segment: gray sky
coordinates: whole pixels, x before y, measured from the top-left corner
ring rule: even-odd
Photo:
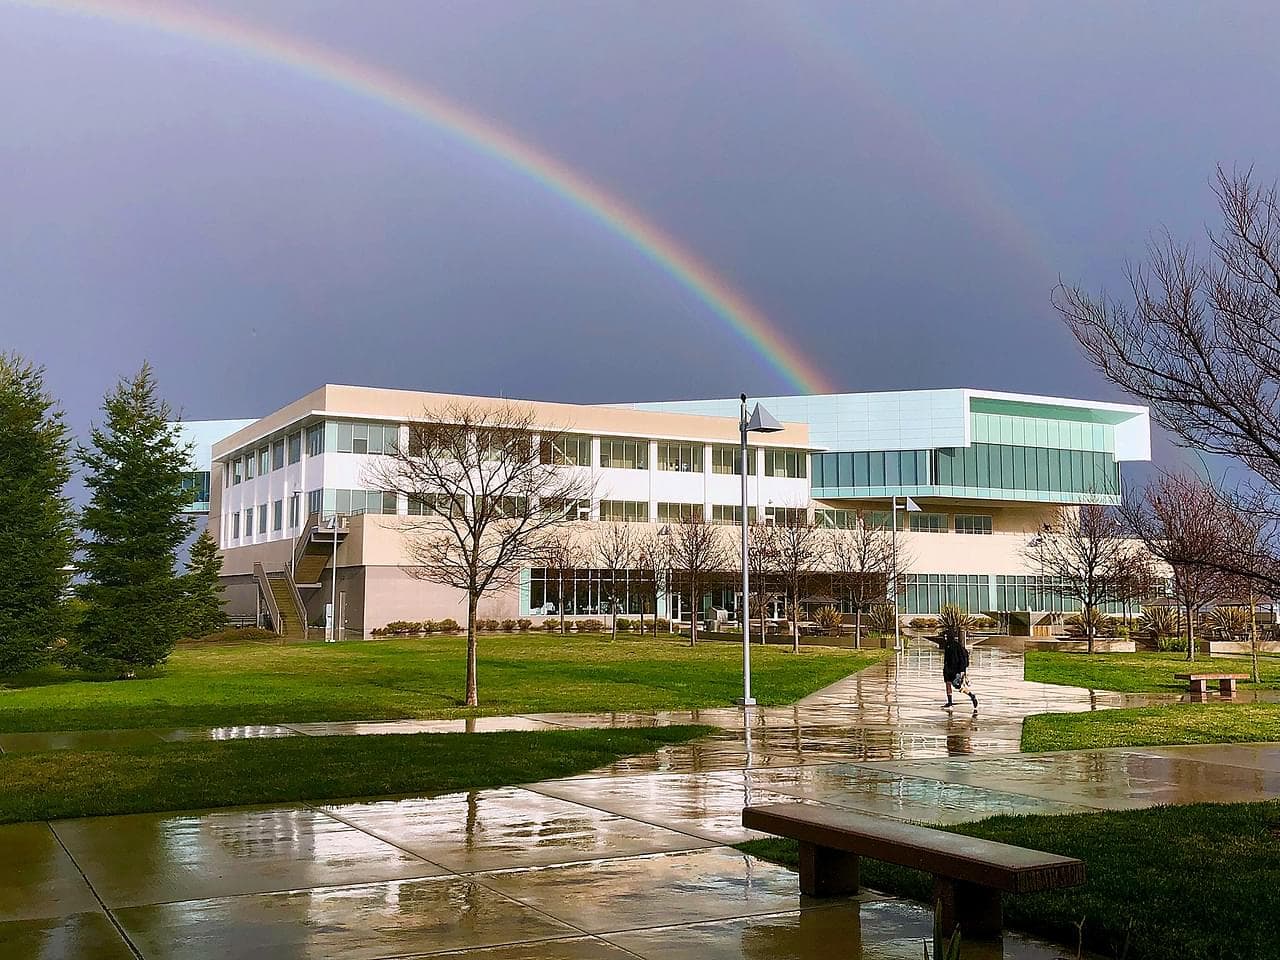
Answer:
[[[1280,123],[1276,123],[1280,6],[1273,3],[756,3],[319,0],[206,0],[200,8],[334,48],[438,92],[587,175],[695,252],[757,305],[842,390],[967,386],[1073,395],[1116,396],[1080,359],[1047,302],[1056,275],[1115,284],[1123,257],[1139,255],[1152,227],[1196,237],[1214,215],[1207,180],[1216,162],[1256,164],[1264,180],[1280,176]],[[193,40],[0,0],[0,343],[45,364],[78,429],[116,377],[151,359],[167,396],[189,419],[259,415],[327,381],[589,401],[790,392],[786,380],[679,283],[553,192],[432,126],[281,65]]]

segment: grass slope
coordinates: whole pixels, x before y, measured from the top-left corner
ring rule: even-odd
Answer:
[[[1080,858],[1087,863],[1088,882],[1072,890],[1006,898],[1006,924],[1070,945],[1074,956],[1077,922],[1084,918],[1085,947],[1108,957],[1125,956],[1129,960],[1213,960],[1275,956],[1280,938],[1280,802],[1169,807],[1132,811],[1053,816],[1001,817],[944,829]],[[932,879],[921,873],[863,859],[861,876],[869,887],[930,902]],[[794,867],[799,854],[793,841],[763,840],[741,845],[749,853]]]
[[[696,725],[639,729],[571,730],[529,733],[375,735],[167,743],[101,751],[54,751],[0,756],[0,823],[112,814],[208,808],[231,805],[344,799],[352,797],[433,793],[516,784],[572,775],[700,735],[707,729]]]
[[[1206,703],[1109,710],[1075,714],[1039,714],[1024,719],[1021,744],[1022,751],[1033,752],[1127,746],[1149,746],[1183,744],[1280,741],[1280,703]]]
[[[0,732],[230,725],[319,720],[426,718],[473,715],[461,706],[465,668],[465,638],[437,638],[301,645],[235,644],[181,645],[165,666],[130,681],[102,682],[53,667],[12,678],[0,687]],[[741,690],[741,651],[735,644],[708,643],[692,648],[680,642],[549,635],[499,635],[480,638],[478,680],[482,714],[567,711],[582,712],[694,708],[729,705]],[[884,653],[806,647],[798,657],[782,649],[757,647],[753,654],[753,691],[764,706],[786,704],[868,665]]]
[[[1175,674],[1189,672],[1220,672],[1252,675],[1249,658],[1200,657],[1190,663],[1180,653],[1080,654],[1050,651],[1027,651],[1025,655],[1025,678],[1030,681],[1126,692],[1187,692],[1187,682],[1173,679]],[[1260,664],[1261,688],[1280,688],[1280,658],[1263,657]],[[1253,684],[1243,683],[1241,689],[1252,689]]]

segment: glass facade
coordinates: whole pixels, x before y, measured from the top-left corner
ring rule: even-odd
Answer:
[[[704,520],[704,509],[703,504],[661,502],[657,504],[658,521],[666,523],[691,521],[692,520]]]
[[[620,614],[637,615],[643,612],[653,612],[654,582],[652,575],[639,570],[612,571],[593,569],[565,570],[562,577],[559,571],[533,567],[529,574],[528,613],[535,615],[553,615],[562,612],[568,615],[606,615],[614,609]]]
[[[377,454],[392,453],[397,449],[399,441],[399,425],[387,423],[368,423],[337,421],[326,421],[325,426],[324,448],[332,452],[364,454]]]
[[[906,450],[816,454],[812,455],[813,469],[812,487],[876,487],[921,486],[929,484],[928,469],[928,450]]]
[[[711,523],[741,525],[742,521],[742,507],[738,505],[726,505],[716,504],[711,506]],[[749,523],[756,523],[757,511],[756,506],[751,506],[748,513]]]
[[[326,489],[322,491],[321,510],[323,514],[393,514],[397,512],[395,494],[389,492],[349,489]]]
[[[806,451],[781,449],[764,449],[764,476],[769,476],[789,478],[805,478],[808,472],[807,467],[809,456]]]
[[[943,533],[948,532],[949,524],[947,514],[924,512],[916,512],[902,511],[903,516],[907,518],[908,528],[911,532],[920,533]]]
[[[943,448],[935,451],[936,485],[1016,491],[1110,495],[1118,495],[1120,491],[1119,470],[1113,455],[1105,452],[976,443],[969,447]]]
[[[656,445],[656,469],[662,471],[702,473],[703,469],[703,446],[700,444],[659,441]]]
[[[197,507],[201,510],[207,509],[210,497],[210,471],[193,471],[184,474],[181,485],[183,490],[189,492],[190,498],[190,504],[193,509]]]
[[[905,614],[938,614],[944,605],[955,605],[967,612],[976,614],[988,610],[990,606],[989,576],[978,574],[908,574],[901,575],[900,611]]]
[[[1063,586],[1064,581],[1059,578],[1043,576],[1000,576],[995,577],[997,608],[1002,611],[1030,610],[1039,612],[1068,613],[1079,612],[1081,608],[1079,601],[1065,594]],[[1102,609],[1109,614],[1123,613],[1123,604],[1117,603],[1102,604]]]

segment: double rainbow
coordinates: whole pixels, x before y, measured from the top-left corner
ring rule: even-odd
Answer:
[[[187,8],[125,0],[0,0],[18,5],[94,18],[117,24],[141,28],[234,51],[320,80],[349,94],[367,98],[452,135],[472,149],[514,169],[597,222],[682,285],[752,347],[754,351],[801,393],[834,392],[824,373],[798,350],[758,308],[688,249],[621,200],[566,164],[426,87],[384,69],[320,45],[253,25]]]

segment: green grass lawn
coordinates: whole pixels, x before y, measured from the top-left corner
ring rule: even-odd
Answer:
[[[98,815],[207,808],[232,805],[432,793],[510,785],[577,774],[631,755],[650,752],[665,744],[686,741],[707,731],[695,725],[654,728],[475,734],[430,734],[306,737],[211,742],[193,741],[94,751],[54,751],[0,755],[0,823]]]
[[[1174,674],[1189,672],[1221,672],[1251,675],[1251,665],[1248,658],[1199,657],[1190,664],[1181,653],[1081,654],[1050,651],[1027,651],[1025,655],[1025,679],[1032,681],[1126,692],[1187,692],[1187,682],[1174,680]],[[1261,688],[1280,688],[1280,658],[1262,657],[1260,663]],[[1251,683],[1241,683],[1242,690],[1254,688]]]
[[[1071,714],[1043,714],[1026,717],[1023,725],[1021,749],[1026,752],[1036,752],[1107,747],[1239,742],[1280,741],[1280,704],[1213,702],[1111,710]]]
[[[1075,889],[1006,898],[1006,923],[1013,928],[1039,934],[1069,946],[1063,955],[1075,956],[1076,923],[1083,919],[1085,947],[1107,957],[1126,957],[1130,960],[1211,960],[1276,956],[1280,935],[1280,802],[1166,807],[1146,810],[1050,816],[1001,817],[944,829],[1084,859],[1088,883]],[[931,879],[921,873],[863,859],[861,876],[868,887],[931,902]],[[742,845],[750,853],[795,867],[799,855],[793,841],[765,840]]]
[[[475,714],[461,707],[465,674],[465,638],[433,637],[421,639],[282,645],[250,643],[180,645],[165,666],[128,681],[103,682],[51,667],[0,683],[0,732],[232,725],[324,720],[434,718]],[[622,711],[726,706],[741,693],[741,650],[737,644],[703,643],[692,649],[682,642],[553,635],[499,635],[480,638],[478,677],[481,714]],[[753,653],[753,692],[762,705],[785,705],[885,656],[885,651],[856,651],[806,647],[798,657],[785,649],[756,647]]]

